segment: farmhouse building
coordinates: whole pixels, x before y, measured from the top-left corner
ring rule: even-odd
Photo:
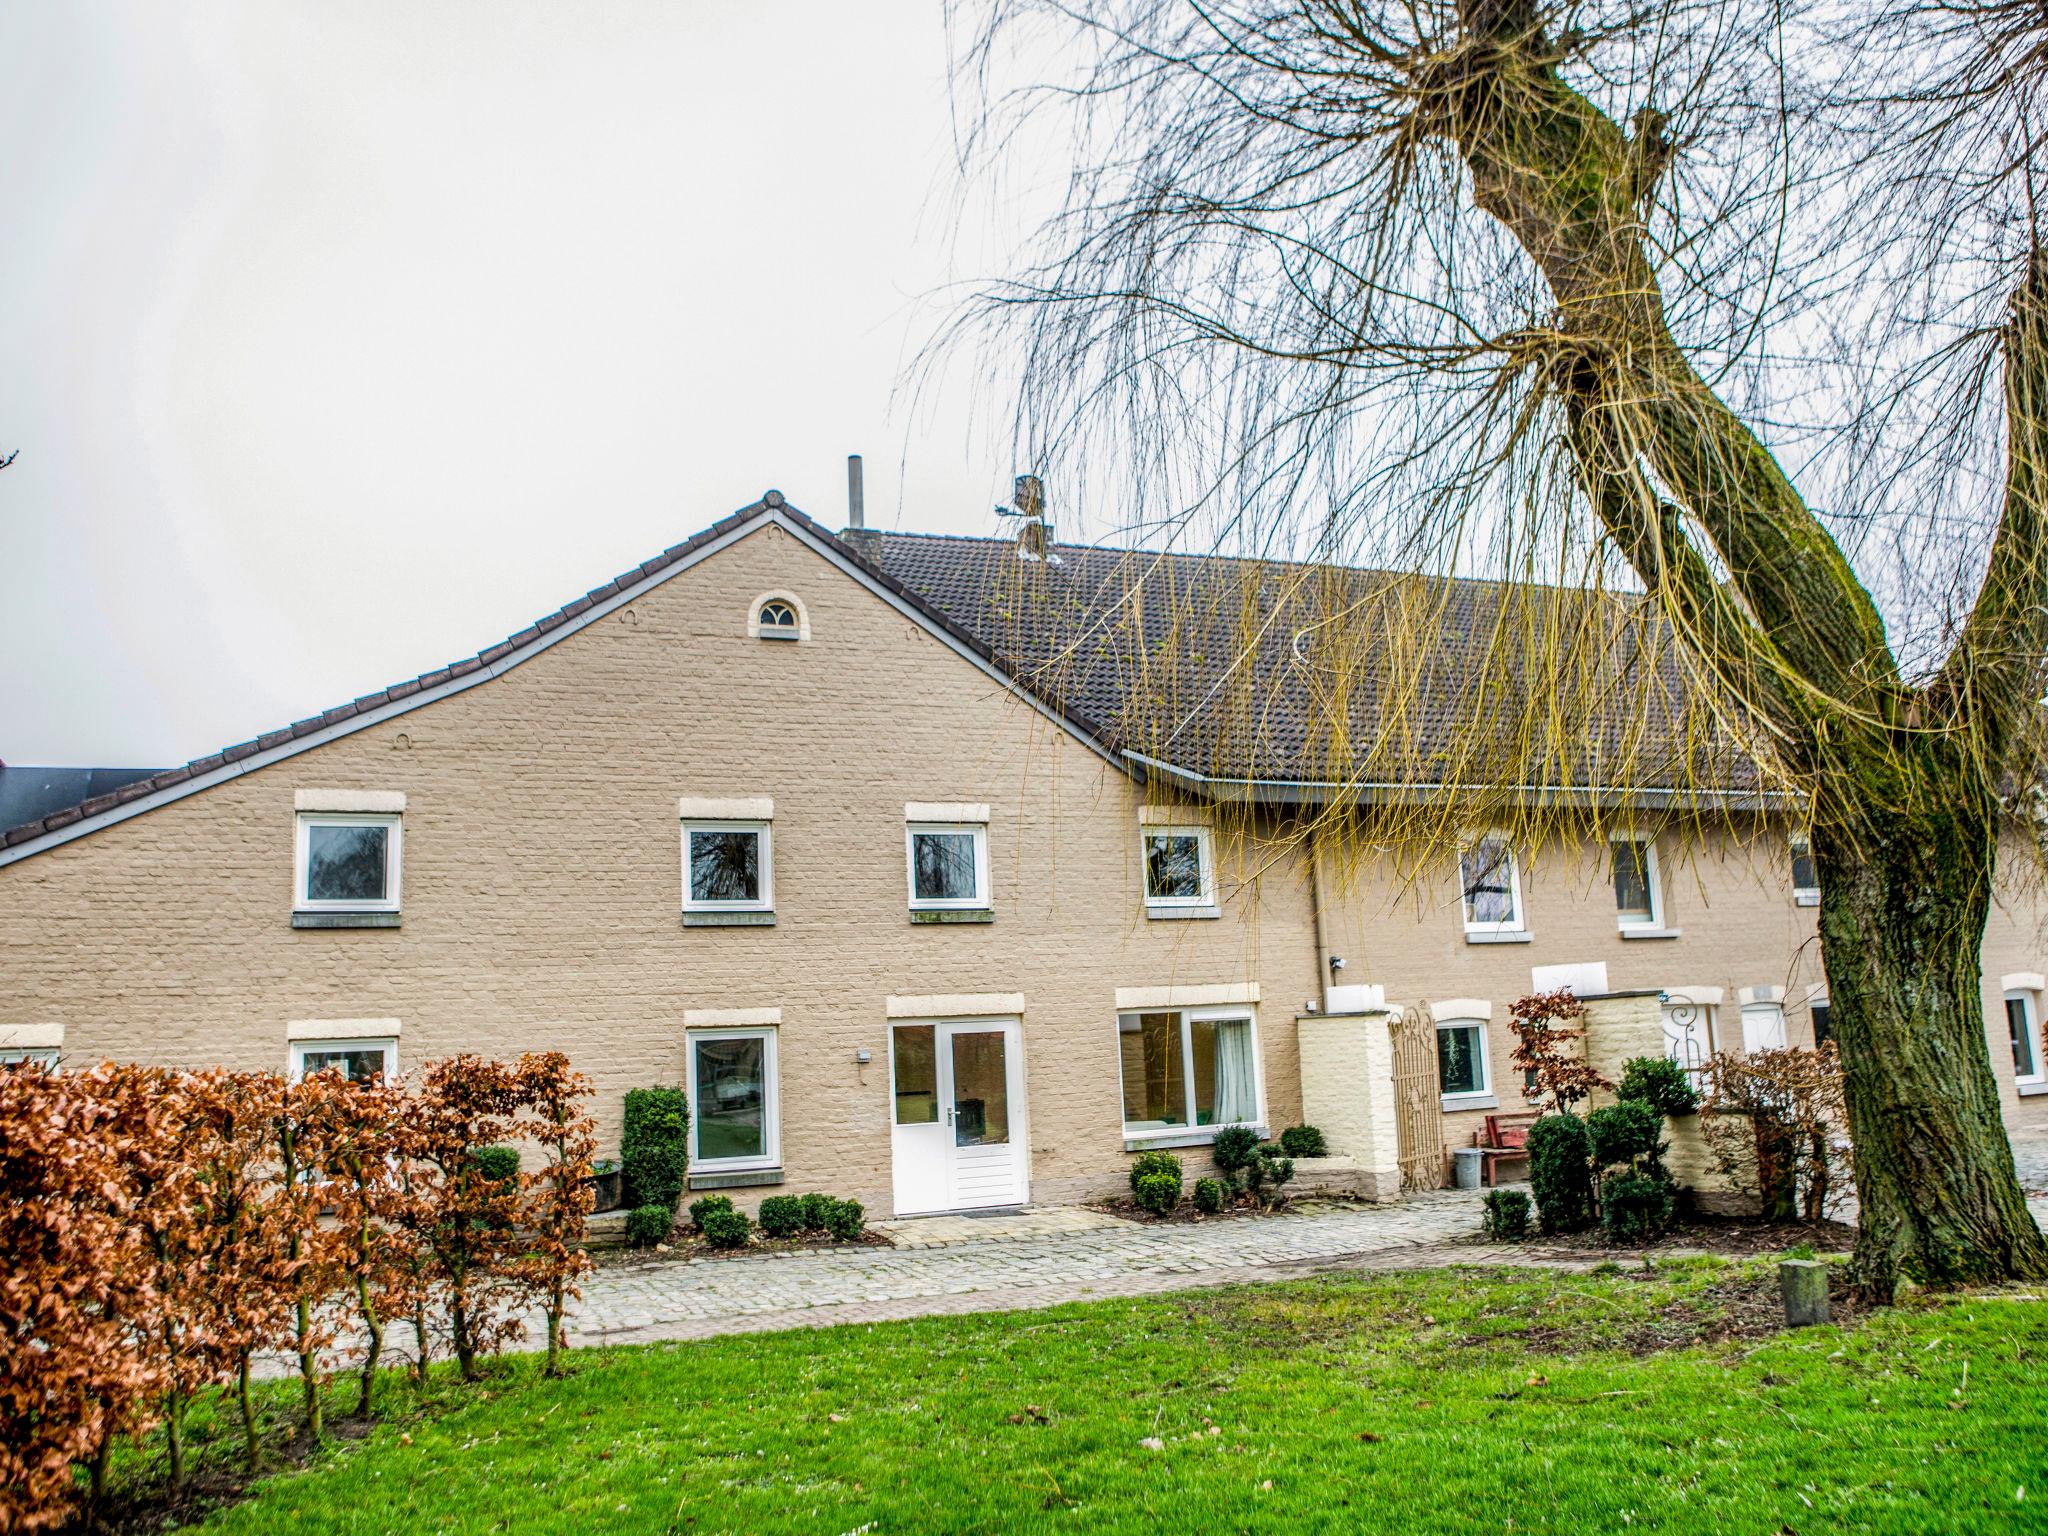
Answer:
[[[176,769],[89,779],[5,769],[0,797],[22,820],[0,834],[0,1057],[403,1073],[439,1056],[561,1048],[594,1082],[603,1150],[614,1150],[627,1089],[679,1083],[693,1107],[691,1183],[753,1201],[779,1187],[828,1189],[896,1214],[1072,1200],[1118,1189],[1136,1150],[1200,1147],[1228,1124],[1278,1130],[1334,1103],[1351,1187],[1385,1197],[1399,1187],[1389,1037],[1428,1030],[1429,1096],[1453,1147],[1490,1107],[1522,1108],[1505,1020],[1511,1000],[1546,985],[1661,995],[1673,1056],[1811,1041],[1828,1029],[1812,877],[1789,811],[1727,762],[1610,792],[1585,773],[1578,792],[1607,811],[1583,836],[1472,826],[1463,853],[1433,858],[1329,834],[1335,816],[1371,817],[1374,795],[1333,779],[1315,731],[1314,629],[1246,598],[1247,561],[822,527],[772,493],[477,656]],[[2006,1116],[2048,1123],[2041,913],[1998,906],[1984,949],[1986,1030]],[[1453,592],[1445,676],[1485,617],[1486,587]],[[1682,723],[1650,701],[1615,727],[1683,736]]]

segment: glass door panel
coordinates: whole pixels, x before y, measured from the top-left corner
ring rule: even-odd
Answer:
[[[953,1100],[954,1144],[960,1147],[1003,1145],[1010,1141],[1009,1085],[1005,1035],[1004,1031],[951,1032],[949,1044]]]

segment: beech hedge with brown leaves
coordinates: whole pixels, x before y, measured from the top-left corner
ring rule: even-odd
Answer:
[[[582,1105],[591,1088],[558,1051],[506,1063],[465,1055],[432,1064],[412,1082],[353,1084],[331,1070],[291,1083],[276,1074],[173,1070],[111,1063],[61,1075],[28,1065],[0,1073],[0,1532],[32,1532],[59,1525],[100,1490],[111,1448],[162,1424],[172,1484],[184,1481],[184,1417],[196,1396],[231,1386],[238,1398],[251,1471],[262,1451],[249,1391],[252,1362],[267,1351],[295,1358],[304,1383],[306,1432],[321,1435],[323,1381],[342,1339],[362,1372],[356,1412],[368,1415],[390,1320],[404,1320],[416,1334],[422,1376],[434,1337],[446,1333],[467,1376],[481,1355],[523,1337],[527,1312],[545,1314],[550,1372],[559,1370],[563,1317],[590,1262],[584,1250],[595,1134]],[[483,1152],[511,1144],[530,1150],[509,1179]]]

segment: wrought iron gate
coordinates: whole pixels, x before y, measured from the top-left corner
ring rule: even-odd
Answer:
[[[1389,1020],[1399,1160],[1404,1190],[1430,1190],[1444,1187],[1448,1180],[1434,1020],[1427,1003],[1406,1006]]]

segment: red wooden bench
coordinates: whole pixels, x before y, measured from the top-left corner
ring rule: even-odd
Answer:
[[[1481,1151],[1481,1183],[1490,1188],[1498,1183],[1500,1162],[1513,1160],[1528,1161],[1527,1141],[1530,1128],[1538,1117],[1534,1112],[1485,1115],[1482,1129],[1475,1133],[1475,1142]]]

